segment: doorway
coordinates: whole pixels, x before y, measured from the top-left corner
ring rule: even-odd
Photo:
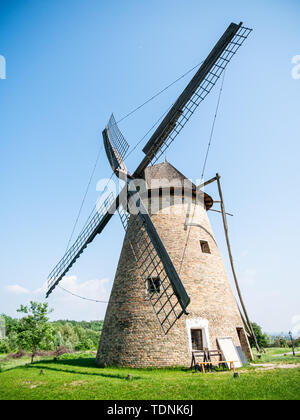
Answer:
[[[237,328],[237,332],[240,343],[244,354],[248,359],[253,360],[253,357],[249,342],[246,334],[244,328],[240,327],[241,328]]]

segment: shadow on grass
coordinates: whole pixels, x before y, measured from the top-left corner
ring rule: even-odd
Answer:
[[[105,372],[105,370],[98,367],[95,362],[95,358],[77,358],[79,359],[74,359],[58,360],[54,361],[53,359],[47,360],[43,360],[35,362],[31,364],[20,366],[13,367],[6,370],[25,369],[34,369],[57,372],[79,375],[102,377],[113,379],[127,380],[127,372],[123,374],[116,374]],[[84,370],[67,369],[67,365],[69,367],[74,367],[83,368]],[[132,381],[141,379],[141,376],[133,376]],[[91,370],[96,368],[97,372]]]
[[[54,359],[45,360],[41,360],[36,362],[31,366],[35,366],[39,365],[44,364],[50,365],[48,364],[53,364],[61,366],[65,365],[68,366],[74,366],[86,368],[92,368],[94,369],[99,367],[96,365],[95,358],[93,357],[86,358],[88,357],[83,358],[79,357],[81,358],[64,359],[52,360]]]
[[[32,364],[29,363],[10,367],[2,370],[2,372],[15,370],[26,369],[43,370],[73,374],[100,377],[111,378],[123,380],[126,380],[129,373],[131,373],[132,377],[131,381],[142,379],[143,378],[137,374],[141,372],[162,372],[166,371],[173,372],[182,372],[191,373],[191,369],[182,367],[166,368],[150,368],[138,369],[122,367],[113,367],[101,368],[97,366],[94,357],[86,357],[82,358],[78,358],[53,360],[53,358],[49,359],[38,360]],[[113,373],[109,370],[120,370],[120,373]],[[79,369],[71,369],[75,367]]]

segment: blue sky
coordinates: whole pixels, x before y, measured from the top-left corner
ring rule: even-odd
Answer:
[[[16,307],[29,300],[44,298],[41,288],[49,272],[64,253],[101,141],[101,132],[113,110],[118,119],[204,59],[230,22],[243,22],[255,30],[228,68],[206,176],[211,178],[217,172],[221,173],[227,209],[236,216],[229,220],[233,252],[241,285],[251,317],[268,331],[285,331],[295,326],[300,310],[299,259],[299,107],[300,79],[292,78],[292,58],[300,54],[299,1],[229,1],[125,0],[68,0],[36,1],[0,0],[0,54],[6,58],[7,78],[0,81],[1,160],[0,277],[0,311],[14,316]],[[103,300],[108,298],[122,242],[123,232],[119,219],[115,216],[110,225],[86,251],[63,285],[76,293]],[[199,180],[219,90],[218,86],[200,107],[193,119],[168,152],[168,160],[190,178]],[[130,144],[134,145],[176,98],[188,79],[184,79],[120,125]],[[49,299],[54,318],[103,319],[106,305],[84,302],[57,290]],[[103,151],[98,164],[76,233],[84,223],[98,196],[96,186],[98,179],[110,176],[110,171]],[[211,212],[210,218],[227,267],[227,258],[220,216]],[[132,170],[142,156],[140,149],[129,158],[128,165]],[[213,185],[207,191],[216,197],[216,190]]]

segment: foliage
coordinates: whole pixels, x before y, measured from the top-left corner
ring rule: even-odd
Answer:
[[[4,314],[2,314],[1,317],[3,317],[5,321],[6,333],[7,336],[13,331],[18,322],[17,320],[10,317]]]
[[[48,323],[51,325],[53,332],[47,339],[42,341],[41,346],[41,350],[46,351],[59,351],[57,353],[73,351],[81,351],[96,350],[98,346],[101,332],[103,325],[103,321],[86,321],[61,320]],[[19,320],[3,315],[6,323],[6,334],[7,338],[4,340],[0,340],[0,353],[4,353],[15,352],[23,346],[27,351],[27,345],[25,348],[22,340],[20,341],[17,330],[18,330]],[[59,350],[59,349],[64,347],[65,351]]]
[[[16,351],[18,346],[17,345],[17,337],[15,332],[15,328],[18,322],[18,320],[10,317],[4,314],[0,315],[0,316],[4,318],[5,322],[6,334],[6,338],[5,343],[2,343],[2,349],[7,348],[7,349],[6,353],[10,351]],[[0,353],[2,352],[0,349]]]
[[[288,340],[285,338],[281,336],[277,336],[279,337],[275,337],[273,344],[274,347],[283,348],[288,348]]]
[[[89,322],[83,321],[79,322],[73,321],[60,321],[62,320],[53,322],[53,326],[57,334],[57,340],[60,345],[64,346],[70,350],[74,350],[78,351],[85,350],[96,350],[98,346],[100,334],[103,326],[103,321],[93,321]]]
[[[10,349],[9,343],[7,339],[2,339],[4,340],[0,340],[0,354],[4,354],[9,353]]]
[[[21,305],[17,312],[24,314],[25,316],[19,320],[15,327],[15,331],[17,335],[17,341],[19,349],[30,350],[32,353],[32,357],[31,361],[33,362],[35,356],[38,350],[49,348],[54,339],[54,332],[52,327],[49,322],[48,315],[50,312],[48,309],[48,304],[44,302],[44,304],[31,301],[29,306]]]
[[[265,348],[271,345],[272,341],[271,337],[267,334],[262,332],[262,328],[257,324],[256,323],[252,323],[252,325],[258,344],[261,348]],[[249,340],[251,347],[255,347],[255,343],[253,339],[250,336]]]

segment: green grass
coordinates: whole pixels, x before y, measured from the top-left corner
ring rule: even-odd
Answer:
[[[216,399],[220,400],[233,399],[259,399],[272,400],[277,399],[300,400],[300,367],[295,369],[288,369],[260,372],[242,369],[241,377],[235,380],[231,372],[207,374],[194,373],[188,370],[179,369],[138,369],[110,368],[100,369],[95,366],[95,359],[89,355],[74,355],[56,362],[49,359],[42,359],[27,367],[27,357],[21,360],[2,363],[2,370],[0,374],[0,399],[46,400],[51,399],[86,399],[93,400],[97,399],[114,400],[127,399],[131,400],[140,399],[145,400],[180,399]],[[126,380],[129,373],[134,377],[131,381]],[[43,368],[46,374],[40,374]],[[19,365],[23,360],[23,366]]]
[[[279,354],[292,353],[292,348],[277,348],[273,347],[275,348],[270,348],[266,349],[266,351],[267,353],[272,355],[275,354]],[[300,348],[295,348],[295,351],[300,351]],[[254,353],[255,355],[255,351],[254,349]],[[257,351],[256,352],[257,354]]]
[[[257,352],[253,351],[253,353],[255,357],[254,363],[260,364],[265,363],[286,363],[299,364],[300,366],[300,354],[298,355],[299,357],[292,357],[294,356],[287,353],[291,353],[291,349],[271,348],[270,349],[266,349],[266,354],[262,353],[260,359],[255,356]],[[288,354],[285,356],[283,355]]]

